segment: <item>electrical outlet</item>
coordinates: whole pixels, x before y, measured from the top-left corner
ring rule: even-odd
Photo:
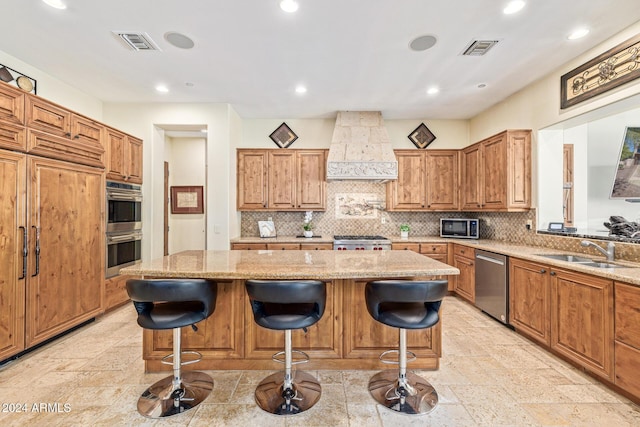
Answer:
[[[527,220],[526,223],[526,228],[527,230],[531,230],[532,226],[532,220]]]
[[[383,215],[381,215],[381,224],[386,224],[386,217]]]
[[[486,220],[485,218],[485,222],[484,220],[486,226],[489,226],[487,227],[491,226],[491,221],[488,217]]]

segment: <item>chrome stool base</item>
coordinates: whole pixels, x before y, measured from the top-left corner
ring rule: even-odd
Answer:
[[[208,375],[202,372],[194,371],[182,372],[180,386],[177,391],[173,384],[173,376],[166,377],[152,385],[142,394],[138,401],[137,406],[138,412],[142,415],[152,418],[162,418],[182,413],[195,407],[207,398],[213,389],[213,379]]]
[[[291,415],[303,412],[307,410],[317,403],[321,395],[321,387],[318,381],[311,375],[303,371],[294,371],[291,395],[290,399],[285,399],[285,391],[283,387],[283,372],[277,372],[263,379],[257,387],[255,393],[255,398],[256,402],[261,409],[272,414],[281,415]]]
[[[406,373],[406,386],[404,387],[404,394],[400,388],[398,370],[389,370],[380,372],[375,375],[370,379],[368,387],[370,393],[375,400],[380,404],[394,411],[406,414],[426,414],[432,411],[436,406],[438,402],[438,397],[437,393],[431,384],[424,379],[417,375],[412,373]]]

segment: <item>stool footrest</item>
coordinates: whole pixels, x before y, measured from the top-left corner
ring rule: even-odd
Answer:
[[[392,353],[399,354],[399,350],[397,349],[390,349],[380,354],[379,359],[382,363],[387,364],[399,364],[399,360],[392,360],[384,359],[385,357],[386,356]],[[407,350],[407,355],[411,357],[407,360],[407,362],[411,362],[417,359],[417,357],[414,352],[408,351]]]
[[[291,350],[292,353],[295,353],[302,356],[301,360],[292,361],[291,364],[294,365],[299,364],[306,363],[310,360],[309,355],[302,351],[298,350]],[[281,351],[272,355],[272,360],[279,363],[285,363],[285,359],[280,357],[284,355],[285,355],[285,351]]]
[[[187,350],[179,352],[182,355],[186,354],[195,355],[196,359],[185,361],[181,361],[180,366],[188,365],[199,362],[202,358],[202,354],[196,351]],[[168,365],[173,365],[174,353],[165,356],[161,359],[161,363]]]

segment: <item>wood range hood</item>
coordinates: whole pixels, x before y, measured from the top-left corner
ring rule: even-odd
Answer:
[[[377,111],[356,112],[348,111],[342,111],[337,114],[336,122],[327,160],[327,180],[360,180],[381,181],[396,180],[398,176],[398,164],[386,129],[384,125],[381,112]]]

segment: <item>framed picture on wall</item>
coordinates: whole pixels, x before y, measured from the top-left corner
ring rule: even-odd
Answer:
[[[203,198],[203,186],[171,186],[171,214],[200,214],[204,213]]]

